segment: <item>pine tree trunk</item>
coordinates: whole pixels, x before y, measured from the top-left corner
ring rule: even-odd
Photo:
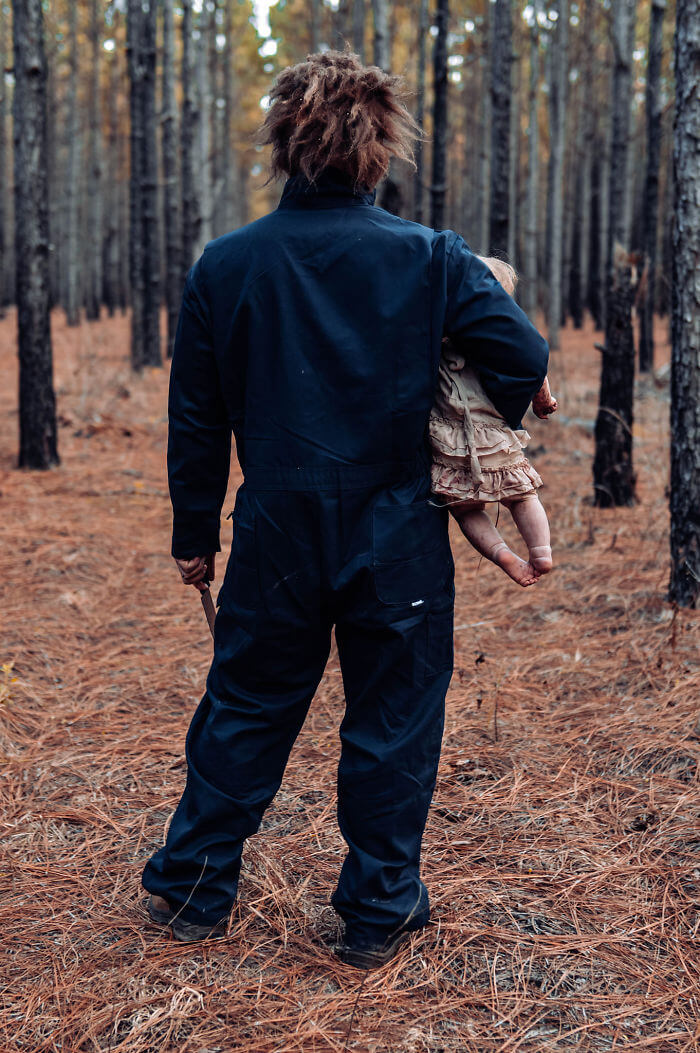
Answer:
[[[549,45],[551,50],[549,55],[550,153],[548,172],[548,201],[550,212],[548,247],[548,282],[547,313],[548,339],[551,349],[558,349],[562,309],[562,272],[564,203],[563,198],[563,178],[566,125],[566,100],[568,77],[568,0],[556,0],[554,7],[557,13],[556,27]]]
[[[582,326],[584,312],[590,309],[590,277],[592,194],[592,171],[595,146],[595,114],[594,109],[595,89],[594,63],[595,45],[595,0],[586,0],[583,21],[583,37],[587,44],[584,55],[583,88],[584,110],[580,117],[582,124],[582,150],[579,158],[580,174],[580,188],[578,200],[577,239],[577,267],[579,278],[580,322]]]
[[[481,113],[478,196],[480,223],[478,245],[478,250],[483,253],[488,253],[490,220],[491,142],[491,68],[493,53],[493,39],[494,21],[490,2],[485,7],[483,29],[482,52],[480,57],[481,77]]]
[[[610,223],[610,181],[611,155],[610,126],[608,121],[608,125],[604,130],[600,148],[599,216],[599,236],[598,240],[599,256],[597,264],[598,283],[597,294],[599,314],[596,320],[597,328],[604,330],[606,323],[607,297],[608,247]]]
[[[5,306],[8,300],[7,293],[7,201],[6,197],[8,184],[7,173],[6,129],[6,114],[7,108],[4,70],[8,64],[7,45],[7,15],[4,0],[0,0],[0,318],[5,317]]]
[[[212,98],[208,50],[212,20],[205,0],[199,18],[199,35],[196,67],[199,116],[197,127],[197,168],[199,175],[199,195],[201,222],[196,255],[200,255],[205,245],[212,237],[212,211],[213,205],[212,182],[212,155],[211,144]]]
[[[360,58],[364,64],[365,59],[365,0],[353,0],[353,50]]]
[[[431,193],[431,212],[430,225],[437,230],[443,229],[445,220],[445,201],[447,185],[447,38],[449,22],[449,0],[438,0],[435,16],[436,32],[433,57],[434,77],[433,142]]]
[[[199,237],[201,217],[195,179],[194,140],[195,129],[199,120],[193,74],[192,35],[192,0],[182,0],[183,17],[182,22],[182,66],[181,70],[182,92],[181,147],[182,219],[182,281],[194,262],[196,247]]]
[[[645,291],[640,314],[640,332],[639,365],[642,372],[653,370],[654,358],[653,319],[656,278],[656,260],[658,236],[659,175],[661,146],[661,113],[660,80],[662,52],[662,28],[666,5],[665,0],[652,0],[647,75],[646,98],[647,161],[644,195],[643,222],[643,243],[646,262]]]
[[[382,69],[388,71],[391,63],[389,29],[388,25],[389,15],[389,0],[372,0],[372,5],[374,24],[373,51],[373,62]]]
[[[508,185],[508,212],[509,216],[507,258],[513,266],[517,265],[517,218],[519,213],[518,202],[519,163],[520,153],[520,118],[521,95],[520,72],[520,56],[513,50],[511,66],[511,93],[512,103],[510,109],[510,135]]]
[[[108,313],[112,316],[120,302],[120,184],[119,180],[120,164],[120,143],[118,113],[118,101],[121,78],[119,51],[115,49],[109,57],[109,105],[107,155],[108,159],[107,194],[108,206],[106,218],[105,270],[104,295]]]
[[[65,308],[67,324],[73,327],[79,323],[79,307],[80,303],[79,188],[81,143],[79,129],[77,99],[78,77],[78,50],[77,27],[78,0],[68,0],[69,20],[69,35],[70,47],[67,125],[68,163],[66,175],[66,273]]]
[[[88,240],[90,261],[87,278],[86,299],[86,317],[91,320],[99,319],[102,296],[102,271],[103,249],[102,214],[102,191],[101,94],[100,65],[102,48],[99,17],[101,9],[100,0],[91,0],[90,39],[92,56],[89,129],[90,133],[90,151],[88,181]]]
[[[157,10],[158,0],[142,0],[144,73],[143,82],[143,156],[141,165],[142,185],[142,233],[144,245],[143,255],[144,325],[143,364],[149,366],[162,366],[160,343],[161,260],[160,255],[158,181],[158,145],[156,103]]]
[[[422,129],[425,115],[426,44],[429,24],[429,7],[428,0],[420,0],[417,45],[417,83],[416,120]],[[423,223],[423,193],[424,171],[424,158],[423,141],[417,140],[415,147],[415,158],[416,168],[414,178],[414,220],[419,223]]]
[[[182,291],[182,273],[180,257],[181,234],[180,225],[180,197],[177,165],[178,152],[177,107],[175,92],[174,65],[174,33],[173,0],[162,0],[163,4],[162,120],[162,146],[164,189],[163,204],[164,208],[165,248],[166,259],[165,292],[167,316],[167,355],[171,357],[177,325]]]
[[[633,294],[628,246],[624,242],[626,220],[624,202],[629,138],[632,44],[630,21],[634,19],[636,0],[615,0],[613,8],[613,48],[612,123],[607,283],[605,341],[605,350],[602,359],[599,409],[595,431],[594,485],[596,505],[600,507],[632,505],[635,500],[635,478],[632,461],[632,431],[635,354],[632,315]]]
[[[700,255],[700,196],[698,192],[698,175],[700,165],[700,0],[677,0],[675,46],[676,105],[673,142],[674,202],[672,294],[672,335],[670,537],[672,566],[669,596],[680,607],[696,608],[700,600],[700,406],[700,282],[697,272]]]
[[[612,42],[613,46],[612,118],[611,160],[609,201],[610,221],[608,225],[607,258],[608,275],[612,276],[614,247],[617,243],[629,251],[626,199],[628,192],[627,165],[630,134],[630,113],[632,82],[632,67],[633,35],[637,0],[613,0]]]
[[[44,48],[41,0],[24,0],[13,7],[13,41],[15,81],[13,107],[14,153],[16,292],[18,315],[19,397],[19,467],[45,469],[58,463],[56,410],[54,389],[49,304],[48,243],[48,190],[46,160],[47,70]]]
[[[529,108],[528,147],[528,172],[526,189],[523,272],[523,279],[521,291],[521,300],[524,309],[534,324],[536,318],[538,295],[537,283],[538,277],[538,223],[539,145],[538,107],[539,95],[539,27],[537,20],[540,5],[535,1],[533,24],[530,30],[530,75],[528,100]]]
[[[129,215],[129,257],[131,313],[131,362],[133,370],[140,371],[144,364],[145,274],[144,265],[143,213],[144,209],[142,197],[143,192],[144,120],[143,88],[144,70],[143,37],[143,16],[141,0],[128,0],[127,11],[127,50],[130,86],[130,174]]]
[[[320,43],[319,29],[320,21],[320,0],[308,0],[309,8],[309,50],[312,54],[318,52]]]
[[[505,258],[508,252],[509,228],[509,190],[511,155],[510,142],[511,80],[512,46],[512,17],[511,0],[495,0],[493,7],[494,26],[491,71],[491,153],[489,227],[489,254]]]
[[[223,172],[222,194],[224,203],[224,230],[234,229],[242,224],[240,210],[238,179],[238,161],[234,144],[234,57],[233,0],[225,0],[223,32],[225,36],[223,59],[223,146],[222,150]]]

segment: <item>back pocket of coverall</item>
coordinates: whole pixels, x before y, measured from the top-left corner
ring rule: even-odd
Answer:
[[[376,506],[373,511],[372,562],[376,594],[380,601],[387,604],[414,604],[418,607],[422,601],[438,592],[444,584],[452,564],[447,531],[447,510],[425,500],[408,505]]]

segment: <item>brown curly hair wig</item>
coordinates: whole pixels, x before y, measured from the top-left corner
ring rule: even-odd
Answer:
[[[413,165],[413,142],[422,136],[421,129],[402,102],[402,79],[375,66],[364,66],[357,55],[349,51],[328,51],[309,55],[306,61],[284,69],[278,76],[270,92],[270,106],[258,136],[259,144],[272,144],[271,178],[304,174],[312,183],[324,168],[331,167],[351,177],[354,183],[372,189],[386,173],[392,156],[402,159]]]

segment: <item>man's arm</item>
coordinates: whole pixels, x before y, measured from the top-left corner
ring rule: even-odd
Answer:
[[[221,507],[226,493],[230,465],[231,433],[214,352],[201,256],[187,275],[180,312],[171,366],[168,408],[169,420],[167,459],[169,487],[173,511],[172,555],[178,560],[213,554],[220,549],[219,535]]]
[[[447,302],[445,320],[445,331],[478,374],[485,391],[511,428],[519,428],[524,414],[545,379],[548,360],[548,345],[522,311],[484,263],[472,253],[462,238],[457,234],[448,251],[447,264]]]

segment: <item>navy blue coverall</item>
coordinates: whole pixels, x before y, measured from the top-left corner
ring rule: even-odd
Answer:
[[[281,781],[288,757],[323,672],[334,626],[346,698],[338,781],[338,820],[348,851],[332,901],[352,940],[381,941],[410,917],[415,926],[429,919],[428,896],[418,873],[421,841],[435,781],[443,727],[444,701],[452,670],[453,566],[447,531],[448,512],[430,497],[426,432],[444,333],[463,349],[497,408],[515,428],[546,375],[547,345],[512,299],[454,231],[432,231],[374,206],[375,193],[355,190],[341,174],[327,170],[313,186],[302,175],[289,178],[276,211],[209,243],[187,276],[172,363],[169,403],[168,472],[174,515],[172,555],[185,559],[219,550],[220,515],[229,473],[231,431],[244,477],[234,502],[232,547],[218,599],[213,662],[187,737],[187,782],[163,848],[148,861],[142,881],[147,890],[164,897],[186,922],[213,924],[228,914],[236,895],[244,839],[255,832]]]

